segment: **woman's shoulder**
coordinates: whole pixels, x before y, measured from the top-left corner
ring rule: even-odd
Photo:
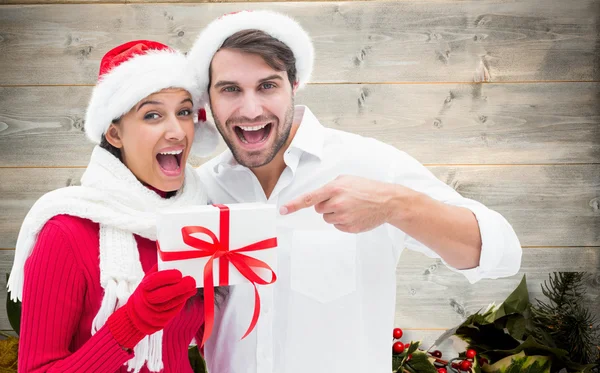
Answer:
[[[57,215],[48,220],[42,229],[41,233],[51,228],[59,230],[63,236],[73,242],[81,243],[83,237],[89,237],[93,238],[98,237],[99,231],[99,224],[87,219],[70,215],[63,214],[61,215]]]
[[[91,229],[94,230],[98,230],[99,224],[87,219],[76,216],[69,215],[65,214],[60,214],[62,215],[57,215],[51,218],[46,224],[50,223],[62,228],[71,229],[80,229],[87,230]]]

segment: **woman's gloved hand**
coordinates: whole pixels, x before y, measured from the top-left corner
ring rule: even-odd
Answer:
[[[157,271],[156,264],[147,274],[130,297],[125,305],[117,310],[109,317],[107,322],[109,329],[119,344],[128,349],[133,349],[138,342],[146,336],[163,329],[181,310],[189,298],[196,294],[196,284],[194,279],[189,276],[183,277],[179,270],[169,270]]]

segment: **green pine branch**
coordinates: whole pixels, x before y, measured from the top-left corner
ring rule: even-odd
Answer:
[[[598,358],[600,342],[600,327],[595,317],[587,308],[585,302],[585,282],[588,278],[585,273],[567,272],[558,272],[549,276],[549,280],[542,285],[542,292],[548,298],[547,302],[539,300],[531,307],[533,326],[532,335],[541,342],[550,347],[563,349],[568,351],[572,361],[583,364],[594,364]]]

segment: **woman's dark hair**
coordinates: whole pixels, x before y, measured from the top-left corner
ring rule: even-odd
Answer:
[[[105,134],[102,134],[101,139],[101,141],[99,145],[100,147],[106,150],[117,158],[122,162],[121,150],[120,149],[115,147],[107,141]],[[111,124],[119,124],[120,118],[118,119],[114,119]]]

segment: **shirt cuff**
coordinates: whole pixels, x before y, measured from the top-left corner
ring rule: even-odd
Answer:
[[[460,270],[454,268],[444,263],[453,271],[460,273],[466,277],[468,281],[472,284],[484,278],[496,279],[496,278],[513,276],[518,273],[521,263],[522,251],[520,243],[512,227],[502,215],[482,205],[469,205],[462,206],[473,212],[478,222],[482,244],[479,266],[470,269]]]

